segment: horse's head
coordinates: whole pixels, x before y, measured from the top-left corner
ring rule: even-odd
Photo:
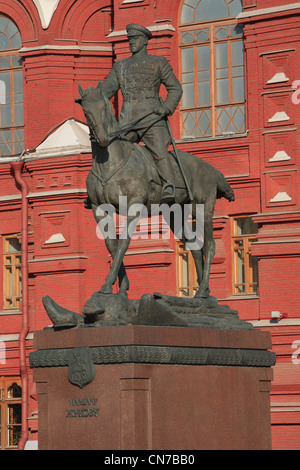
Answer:
[[[99,80],[97,87],[90,87],[85,90],[84,91],[79,83],[78,88],[81,96],[75,100],[78,103],[82,106],[87,122],[98,144],[102,147],[107,147],[111,140],[109,135],[108,122],[108,113],[110,104],[108,100],[105,96],[102,90],[101,82]]]

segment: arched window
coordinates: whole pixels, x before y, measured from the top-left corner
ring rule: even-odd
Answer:
[[[18,50],[22,47],[20,32],[13,21],[7,17],[0,15],[0,156],[14,155],[22,153],[24,146],[24,125],[23,102],[23,77],[22,73],[21,60],[18,54]]]
[[[0,450],[11,449],[17,448],[18,443],[21,437],[21,427],[22,405],[22,390],[19,378],[5,377],[0,377]]]
[[[180,30],[181,78],[183,89],[183,95],[181,109],[182,136],[199,138],[245,133],[245,113],[244,62],[243,31],[241,26],[237,24],[236,17],[242,10],[242,0],[185,0],[182,5],[179,29]]]

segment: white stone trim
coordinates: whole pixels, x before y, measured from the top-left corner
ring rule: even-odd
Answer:
[[[288,76],[287,78],[284,72],[278,72],[266,83],[269,84],[281,83],[289,81],[289,80]]]
[[[282,192],[278,192],[274,198],[270,199],[269,203],[282,202],[287,202],[292,200],[292,196],[291,198],[287,193],[288,192],[284,192],[280,191]]]
[[[269,162],[275,162],[286,161],[291,160],[291,157],[283,150],[279,151],[277,151],[274,155],[274,156],[269,159]]]
[[[33,0],[34,3],[38,11],[43,29],[47,29],[49,27],[51,20],[58,5],[60,0]]]
[[[79,121],[72,119],[68,119],[60,125],[41,142],[33,152],[24,152],[23,159],[25,161],[29,161],[43,158],[58,157],[71,155],[75,155],[83,153],[91,153],[91,145],[89,135],[89,129],[87,125]]]
[[[83,255],[71,255],[69,256],[53,257],[43,258],[39,258],[33,259],[28,261],[28,263],[34,263],[41,262],[56,261],[74,259],[88,259],[88,257]]]
[[[123,0],[122,5],[125,4],[137,3],[141,3],[145,1],[143,0]]]
[[[252,17],[271,14],[274,13],[278,13],[300,8],[300,2],[299,2],[291,4],[261,9],[253,10],[246,12],[242,12],[237,15],[237,19],[239,20]]]
[[[268,327],[276,327],[281,326],[279,327],[286,326],[300,326],[300,318],[294,318],[290,319],[285,318],[281,319],[276,322],[266,319],[265,320],[251,321],[247,321],[252,324],[255,328]]]
[[[53,45],[45,44],[47,45],[43,45],[34,47],[24,47],[22,48],[17,52],[22,53],[40,51],[56,50],[61,51],[77,51],[104,52],[112,52],[112,47],[111,45],[103,46],[93,46],[71,45]]]
[[[0,342],[7,342],[18,341],[19,339],[19,334],[3,334],[5,335],[0,335]],[[26,337],[26,339],[33,339],[33,333],[28,333]],[[0,313],[4,313],[2,312],[0,312]]]
[[[148,26],[147,29],[148,29],[152,32],[171,31],[173,32],[177,30],[170,24],[161,24],[159,25]],[[127,38],[127,34],[126,30],[121,30],[117,31],[114,31],[107,36],[107,38],[119,37],[120,36],[126,36]]]
[[[22,196],[21,194],[17,194],[15,195],[10,195],[0,196],[0,202],[6,202],[18,200],[21,200]]]
[[[273,117],[268,120],[268,122],[272,123],[275,122],[279,122],[286,121],[290,120],[290,117],[283,111],[279,111],[275,113]]]
[[[73,188],[75,189],[60,190],[50,191],[32,192],[27,195],[27,198],[45,197],[52,196],[59,196],[71,194],[79,194],[83,193],[86,194],[86,190],[85,188],[79,189],[81,188]]]

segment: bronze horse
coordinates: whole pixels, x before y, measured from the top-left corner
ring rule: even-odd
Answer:
[[[130,208],[136,205],[142,205],[150,211],[152,205],[159,204],[162,192],[162,183],[150,153],[137,143],[131,143],[120,135],[119,125],[109,101],[103,93],[100,81],[96,87],[91,87],[84,91],[79,84],[80,98],[76,100],[82,107],[91,132],[92,150],[93,159],[91,170],[86,179],[87,191],[95,219],[99,225],[107,215],[97,209],[99,205],[108,204],[119,210],[120,196],[127,197],[127,226],[138,223],[136,213],[130,215]],[[209,276],[211,263],[215,252],[215,245],[213,237],[213,213],[216,199],[223,197],[230,201],[234,201],[234,194],[232,189],[221,172],[206,162],[191,154],[179,151],[181,164],[193,194],[192,209],[192,216],[196,218],[196,204],[204,204],[204,231],[203,246],[199,241],[199,248],[191,249],[195,263],[199,288],[196,293],[195,297],[209,297]],[[124,257],[129,246],[131,237],[130,233],[126,233],[119,237],[105,237],[106,246],[113,259],[111,268],[99,292],[111,295],[113,286],[118,278],[119,282],[119,292],[126,296],[129,288],[129,282],[123,262]],[[176,201],[181,207],[189,201],[187,191],[173,154],[171,152],[170,157],[175,173]],[[185,242],[184,229],[180,239]],[[174,232],[174,224],[171,220],[170,227]]]

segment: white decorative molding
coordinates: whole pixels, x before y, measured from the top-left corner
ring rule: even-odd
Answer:
[[[47,29],[49,27],[51,20],[58,5],[60,0],[33,0],[34,4],[35,4],[39,14],[42,26],[43,29]]]
[[[277,111],[274,116],[267,121],[270,123],[277,122],[286,121],[290,120],[290,117],[283,111]]]
[[[21,194],[18,194],[14,195],[10,195],[0,196],[0,202],[6,202],[10,201],[19,200],[23,197],[22,196]]]
[[[50,191],[30,192],[27,196],[28,199],[35,198],[45,197],[54,196],[59,196],[79,194],[86,194],[86,188],[72,188],[74,189],[60,190]]]
[[[281,83],[289,81],[289,80],[288,76],[287,78],[284,72],[278,72],[266,83],[269,84]]]
[[[148,29],[152,32],[171,31],[176,31],[174,27],[170,24],[160,24],[158,25],[148,26],[147,29]],[[127,34],[126,30],[122,30],[118,31],[114,31],[107,36],[107,38],[109,38],[121,36],[126,36],[127,38]]]
[[[40,258],[36,258],[28,261],[28,263],[35,263],[53,261],[57,261],[73,259],[88,259],[88,257],[83,255],[72,255],[68,256],[62,256],[54,257]]]
[[[123,0],[122,5],[125,4],[137,3],[141,3],[145,1],[143,0]]]
[[[240,20],[240,19],[249,18],[262,15],[266,15],[274,13],[283,13],[283,12],[292,10],[300,8],[300,2],[290,4],[261,9],[253,10],[246,12],[242,12],[237,15],[237,19]]]
[[[66,241],[63,235],[64,234],[58,233],[54,234],[49,238],[49,239],[44,242],[44,244],[48,244],[61,243]]]
[[[4,342],[17,341],[19,340],[19,335],[18,333],[16,334],[6,334],[0,335],[0,342]],[[6,311],[1,311],[0,314],[7,314],[14,313],[12,314],[19,313],[19,312],[15,310],[10,310]],[[33,339],[33,333],[28,333],[26,337],[26,339]]]
[[[80,153],[91,153],[91,145],[89,135],[89,129],[87,125],[73,119],[68,119],[63,123],[54,131],[32,152],[24,153],[23,160],[28,161],[43,158],[55,157],[79,154]]]
[[[269,162],[277,162],[291,160],[291,157],[283,150],[281,151],[277,151],[273,157],[269,159]]]
[[[279,202],[287,202],[292,200],[292,198],[285,192],[278,192],[274,198],[273,198],[269,201],[270,203]]]
[[[112,51],[112,47],[111,45],[103,46],[94,46],[72,45],[56,45],[47,44],[43,45],[34,47],[25,47],[21,48],[18,52],[22,54],[22,53],[33,52],[37,52],[46,50],[47,51],[70,51],[78,52],[82,51],[91,52],[110,52]]]
[[[300,326],[300,319],[296,318],[290,318],[292,319],[284,318],[277,322],[271,322],[271,320],[270,319],[254,321],[250,321],[248,320],[253,326],[257,328],[264,327],[276,327],[281,326],[279,327],[286,326]],[[274,406],[276,405],[271,405]]]

